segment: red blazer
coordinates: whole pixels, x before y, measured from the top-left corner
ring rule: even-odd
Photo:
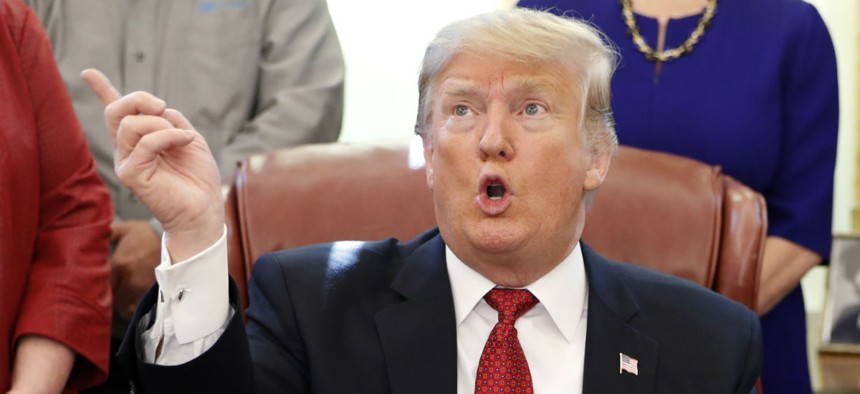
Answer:
[[[11,366],[16,342],[23,335],[36,334],[52,338],[73,349],[78,356],[67,387],[67,393],[101,380],[106,376],[108,363],[111,292],[107,259],[112,211],[110,196],[97,174],[94,163],[65,87],[55,65],[49,42],[36,15],[18,0],[0,0],[0,393],[9,390]]]

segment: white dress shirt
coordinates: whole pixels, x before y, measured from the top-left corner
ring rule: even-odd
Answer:
[[[552,271],[526,287],[540,302],[516,321],[515,326],[531,373],[534,392],[542,394],[567,393],[582,394],[587,313],[587,283],[581,250],[578,244],[575,249]],[[498,312],[483,300],[483,296],[497,285],[465,265],[446,245],[446,262],[453,295],[457,327],[457,385],[459,394],[473,394],[474,390],[478,363],[489,335],[498,320]]]
[[[166,247],[162,245],[162,261],[155,271],[160,290],[155,321],[150,329],[142,333],[144,344],[144,361],[161,365],[177,365],[190,361],[210,348],[222,334],[233,313],[228,300],[226,234],[213,245],[187,260],[172,265]],[[541,394],[566,393],[582,394],[587,312],[587,284],[581,250],[578,244],[573,252],[548,274],[526,287],[541,301],[517,320],[515,326],[531,372],[534,391]],[[490,332],[498,320],[498,313],[483,300],[483,295],[496,286],[460,261],[446,245],[446,262],[452,289],[457,326],[457,387],[460,394],[473,394],[478,361]],[[161,353],[156,358],[156,349],[163,340]]]

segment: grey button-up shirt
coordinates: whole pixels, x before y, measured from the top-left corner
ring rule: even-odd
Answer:
[[[324,0],[27,0],[42,20],[51,39],[56,59],[97,162],[99,172],[111,191],[118,219],[147,219],[152,215],[119,182],[113,170],[112,142],[104,122],[102,105],[78,75],[86,68],[94,67],[104,72],[121,92],[148,91],[165,100],[170,107],[180,110],[205,137],[220,166],[223,178],[234,172],[236,162],[254,153],[306,143],[333,141],[339,136],[342,118],[344,67],[340,46]]]

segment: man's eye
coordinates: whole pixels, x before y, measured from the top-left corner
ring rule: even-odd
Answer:
[[[530,103],[532,104],[527,104],[525,108],[524,109],[524,113],[527,115],[531,116],[539,114],[541,112],[541,108],[538,104]]]
[[[459,105],[454,108],[454,114],[457,116],[464,116],[468,115],[470,111],[468,107],[464,105]]]

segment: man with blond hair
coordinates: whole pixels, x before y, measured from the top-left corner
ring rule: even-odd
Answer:
[[[427,48],[419,81],[420,96],[416,131],[423,138],[427,183],[432,194],[438,227],[404,243],[394,240],[360,243],[331,269],[332,244],[323,244],[268,254],[257,261],[249,287],[250,301],[245,328],[239,313],[235,286],[228,295],[224,222],[216,168],[204,142],[182,115],[145,92],[122,97],[94,70],[84,76],[107,106],[106,119],[117,140],[117,169],[120,178],[165,224],[165,259],[157,271],[158,282],[139,307],[122,356],[132,370],[136,392],[313,393],[477,393],[481,392],[566,393],[749,393],[760,369],[760,328],[753,312],[697,285],[635,266],[608,261],[581,242],[587,201],[604,180],[617,144],[607,92],[616,57],[593,28],[578,21],[527,10],[506,10],[474,17],[446,26]]]

